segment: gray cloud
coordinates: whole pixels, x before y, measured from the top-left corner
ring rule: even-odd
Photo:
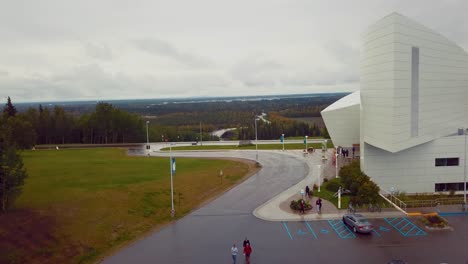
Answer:
[[[167,42],[158,39],[152,38],[147,38],[145,39],[141,39],[134,42],[137,48],[143,51],[147,52],[151,54],[162,56],[170,58],[182,64],[195,67],[208,67],[214,65],[209,59],[196,55],[185,52],[180,51],[173,45]]]
[[[465,14],[468,9],[468,1],[462,0],[391,0],[364,0],[360,1],[330,0],[325,2],[270,0],[224,2],[217,0],[204,0],[183,2],[158,0],[142,0],[135,4],[112,0],[91,0],[71,1],[47,0],[23,2],[25,1],[3,1],[0,13],[0,99],[10,94],[20,101],[62,99],[148,98],[157,97],[214,95],[240,95],[343,91],[351,91],[359,88],[358,80],[360,37],[370,24],[395,11],[439,32],[468,51],[468,25]]]
[[[110,48],[106,45],[105,44],[101,45],[90,43],[86,43],[84,46],[86,54],[91,57],[98,59],[105,60],[112,60],[112,52]]]

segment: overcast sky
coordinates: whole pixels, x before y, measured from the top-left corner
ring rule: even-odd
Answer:
[[[0,0],[0,99],[4,101],[8,95],[15,102],[82,99],[87,100],[205,96],[230,96],[351,91],[359,90],[359,54],[361,34],[373,23],[392,12],[396,11],[440,33],[468,51],[468,0],[454,1],[408,1],[370,0],[366,1],[260,0],[236,1],[210,0],[165,1],[149,0],[130,1],[114,0],[29,0]]]

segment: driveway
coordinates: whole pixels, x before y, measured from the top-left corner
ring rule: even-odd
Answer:
[[[262,247],[260,241],[268,237],[264,235],[269,229],[268,225],[264,225],[265,221],[258,219],[252,215],[253,210],[279,193],[303,179],[308,173],[308,165],[301,158],[276,152],[261,151],[259,155],[259,162],[264,166],[259,172],[218,198],[201,208],[196,210],[185,217],[159,231],[152,234],[122,250],[109,258],[105,259],[103,263],[228,263],[230,256],[229,250],[233,243],[240,245],[246,236],[251,240],[254,251],[253,260],[256,254],[271,254],[271,248]],[[221,152],[173,152],[172,156],[197,157],[228,157],[243,158],[255,160],[256,151],[225,151]],[[159,156],[167,156],[168,153],[152,153]]]

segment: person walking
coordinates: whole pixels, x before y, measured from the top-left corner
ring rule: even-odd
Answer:
[[[252,252],[252,247],[251,249],[250,243],[247,243],[245,247],[244,246],[244,251],[245,259],[246,263],[249,264],[250,262],[250,256]]]
[[[236,260],[238,252],[238,249],[234,243],[231,249],[231,253],[233,261],[233,264],[236,264]]]
[[[303,199],[301,199],[300,206],[301,212],[304,213],[305,213],[305,204]]]
[[[320,198],[319,197],[317,201],[318,205],[317,203],[318,208],[318,212],[321,213],[322,203],[322,199]]]
[[[247,237],[246,237],[243,242],[243,246],[244,250],[246,246],[248,244],[250,244],[250,242]]]
[[[309,199],[310,197],[310,190],[308,186],[308,184],[305,189],[306,195]]]

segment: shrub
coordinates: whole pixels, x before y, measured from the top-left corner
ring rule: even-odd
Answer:
[[[337,192],[340,186],[341,186],[341,182],[339,178],[335,178],[328,181],[325,187],[328,191],[333,192]]]
[[[323,181],[323,183],[325,183],[329,181],[328,178],[324,178]]]
[[[318,185],[316,184],[313,185],[313,190],[318,190]]]
[[[374,203],[377,201],[379,194],[380,189],[374,182],[370,181],[368,181],[363,184],[359,189],[357,193],[357,197],[359,197],[359,200],[364,203]]]
[[[427,216],[423,216],[421,220],[426,226],[433,227],[445,227],[448,225],[447,221],[438,215],[425,215]]]
[[[290,204],[290,208],[297,211],[301,210],[301,201],[304,201],[305,207],[304,205],[305,210],[309,210],[312,209],[311,203],[307,201],[302,199],[297,199],[299,200],[292,200]]]

